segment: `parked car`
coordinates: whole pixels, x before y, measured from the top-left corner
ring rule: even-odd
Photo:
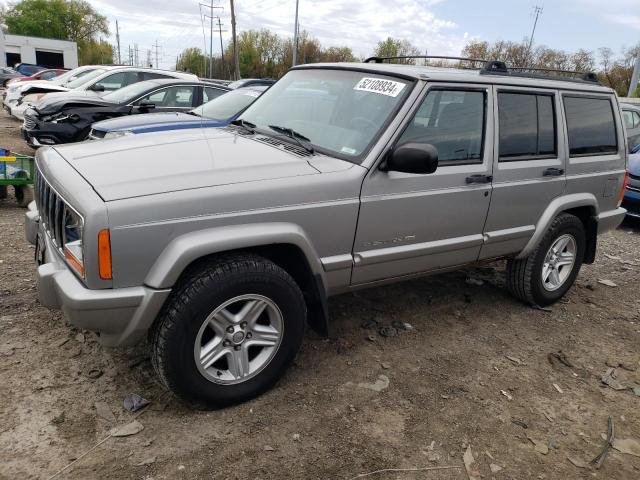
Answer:
[[[261,85],[266,86],[270,86],[274,84],[276,80],[269,78],[250,78],[248,79],[243,79],[232,82],[227,85],[231,88],[234,89],[245,87]]]
[[[97,331],[102,345],[127,345],[148,336],[152,362],[162,384],[193,405],[219,406],[246,400],[272,387],[299,350],[306,325],[325,335],[328,331],[327,296],[456,268],[492,259],[507,259],[506,283],[513,296],[530,305],[547,306],[562,298],[573,284],[583,263],[594,262],[598,234],[617,227],[626,214],[621,205],[628,154],[616,94],[592,77],[569,79],[511,71],[501,62],[490,62],[480,71],[375,63],[302,65],[293,68],[241,114],[233,126],[132,135],[106,142],[89,142],[37,150],[36,201],[26,215],[26,238],[36,246],[38,296],[42,305],[61,308],[72,326]],[[298,101],[286,102],[294,90]]]
[[[620,107],[621,107],[629,145],[630,149],[633,148],[640,143],[640,104],[621,103]]]
[[[21,76],[21,74],[17,72],[13,69],[8,67],[0,67],[0,83],[5,89],[7,86],[9,81],[13,79]]]
[[[268,86],[253,86],[237,89],[223,94],[186,113],[152,113],[104,120],[93,124],[89,137],[94,140],[114,138],[126,135],[183,129],[220,127],[228,125],[266,90]],[[217,91],[221,91],[219,86],[215,86]],[[205,92],[213,88],[205,87]],[[213,95],[209,94],[209,99]]]
[[[63,74],[69,70],[63,69],[45,69],[37,72],[32,75],[26,76],[20,76],[12,79],[7,83],[12,85],[18,82],[26,82],[42,80],[50,80]]]
[[[633,147],[629,156],[629,162],[628,166],[629,176],[622,205],[627,211],[627,215],[631,217],[640,218],[640,144]]]
[[[100,96],[90,90],[49,95],[35,105],[25,111],[22,133],[28,144],[34,147],[63,143],[70,143],[86,139],[93,123],[101,120],[153,111],[170,112],[188,112],[203,103],[203,89],[206,88],[209,96],[225,93],[229,89],[221,86],[210,86],[197,80],[165,79],[156,79],[135,83]]]
[[[47,93],[52,85],[59,85],[63,86],[95,70],[100,67],[94,66],[82,66],[67,72],[50,80],[42,80],[23,83],[10,84],[3,94],[3,103],[4,107],[9,113],[22,120],[22,114],[27,105],[23,100],[24,96],[41,92],[41,86]],[[30,97],[35,100],[37,97]]]
[[[19,73],[26,76],[34,74],[41,70],[43,70],[47,67],[26,63],[17,63],[13,68]]]

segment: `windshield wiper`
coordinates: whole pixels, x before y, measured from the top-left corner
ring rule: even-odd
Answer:
[[[256,125],[248,121],[241,119],[237,119],[232,121],[231,120],[230,124],[244,128],[247,131],[252,134],[255,134],[255,131]]]
[[[300,146],[308,152],[314,155],[315,151],[310,143],[310,139],[303,135],[297,132],[290,128],[274,125],[269,125],[269,128],[294,140]]]

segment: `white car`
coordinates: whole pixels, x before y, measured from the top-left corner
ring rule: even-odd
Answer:
[[[56,93],[56,95],[63,95],[67,92],[84,92],[98,96],[144,80],[177,78],[192,81],[198,81],[198,77],[193,74],[181,72],[126,66],[100,66],[87,74],[67,82],[63,85],[40,85],[36,90],[29,90],[30,94],[26,95],[12,107],[12,115],[14,110],[17,115],[22,115],[26,108],[14,108],[20,106],[25,102],[34,105],[49,93]]]
[[[28,81],[24,82],[20,81],[10,83],[4,93],[3,103],[4,107],[9,113],[13,114],[12,110],[18,103],[20,98],[32,91],[39,91],[40,88],[54,88],[58,86],[62,86],[92,72],[98,68],[98,66],[82,66],[67,72],[50,80],[46,80]]]

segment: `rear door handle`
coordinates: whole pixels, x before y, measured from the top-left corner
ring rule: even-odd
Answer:
[[[488,175],[478,174],[477,174],[466,177],[465,182],[466,180],[466,184],[478,184],[491,183],[493,178],[492,176]]]
[[[547,177],[552,176],[559,176],[564,175],[564,169],[552,167],[553,168],[548,168],[543,171],[543,176]]]

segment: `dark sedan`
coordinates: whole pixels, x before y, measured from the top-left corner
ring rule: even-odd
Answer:
[[[187,80],[165,79],[157,79],[136,83],[101,96],[90,90],[79,92],[75,95],[53,93],[44,97],[42,101],[25,111],[22,135],[31,147],[81,141],[86,138],[94,122],[127,115],[154,112],[187,112],[203,103],[227,92],[230,88],[220,85]]]

